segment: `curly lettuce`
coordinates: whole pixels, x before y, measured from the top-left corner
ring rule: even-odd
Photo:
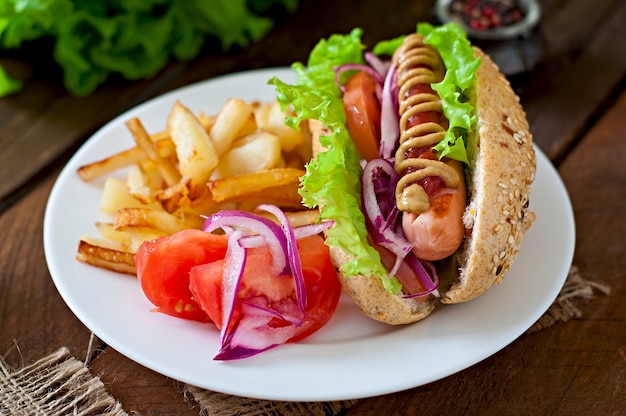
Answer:
[[[274,6],[278,6],[291,13],[297,6],[297,0],[191,0],[185,1],[159,0],[4,0],[0,2],[0,48],[6,49],[19,48],[23,43],[43,38],[53,38],[54,46],[52,53],[55,60],[63,69],[64,85],[70,93],[81,96],[91,93],[113,74],[132,80],[153,77],[170,59],[187,60],[196,57],[207,40],[215,39],[225,51],[235,46],[246,46],[251,42],[260,40],[274,25],[273,19],[263,15]],[[19,90],[20,84],[12,79],[0,67],[0,97]]]

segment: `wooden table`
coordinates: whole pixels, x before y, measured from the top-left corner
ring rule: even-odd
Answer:
[[[556,165],[571,198],[575,213],[577,234],[574,261],[584,275],[610,284],[613,292],[581,303],[582,317],[519,338],[496,354],[463,371],[427,385],[389,395],[360,400],[347,414],[462,414],[615,415],[626,414],[626,298],[624,280],[626,265],[626,88],[626,3],[620,0],[544,0],[541,28],[545,43],[544,59],[518,86],[537,144]],[[0,100],[0,234],[3,240],[0,250],[0,352],[12,366],[29,363],[66,345],[80,359],[86,356],[90,333],[70,311],[55,289],[46,266],[42,242],[42,223],[47,198],[55,179],[70,155],[95,131],[114,116],[150,98],[186,84],[226,73],[262,67],[285,66],[296,60],[305,60],[312,45],[321,37],[363,26],[367,43],[411,31],[417,21],[432,20],[433,1],[302,1],[298,13],[280,24],[266,39],[241,52],[203,55],[193,62],[173,63],[149,81],[109,84],[85,99],[69,96],[54,77],[30,62],[11,62],[21,67],[28,78],[23,92]],[[199,411],[184,400],[177,382],[143,367],[105,345],[97,345],[107,353],[94,356],[88,367],[95,374],[100,374],[109,391],[127,410],[150,414],[194,415]]]

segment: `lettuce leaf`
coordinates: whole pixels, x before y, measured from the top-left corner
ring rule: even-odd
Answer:
[[[184,1],[168,0],[2,0],[0,4],[0,49],[19,48],[23,43],[43,38],[53,38],[54,44],[53,57],[62,68],[64,77],[63,82],[70,93],[81,96],[92,92],[113,74],[132,80],[153,77],[170,59],[185,60],[194,58],[208,40],[215,39],[225,51],[235,46],[243,47],[262,38],[274,25],[273,19],[262,14],[277,5],[288,12],[294,12],[299,0],[188,0]],[[15,92],[17,84],[4,82],[0,87],[0,96]]]
[[[361,207],[361,178],[360,156],[348,133],[340,90],[335,81],[334,67],[342,64],[363,62],[363,45],[361,41],[362,30],[354,29],[347,35],[333,35],[319,42],[312,50],[306,68],[301,62],[291,65],[297,76],[296,85],[288,85],[274,77],[269,83],[275,85],[278,100],[284,109],[291,107],[296,114],[287,119],[287,123],[296,129],[302,120],[313,119],[321,121],[329,130],[328,135],[320,138],[321,145],[327,149],[307,164],[306,173],[301,180],[301,195],[305,206],[312,208],[319,206],[321,220],[333,220],[336,224],[328,231],[327,246],[340,246],[351,259],[341,267],[341,271],[345,276],[366,275],[378,276],[387,290],[392,293],[400,292],[401,286],[395,278],[389,279],[378,253],[368,242],[368,235]]]
[[[295,85],[287,85],[275,77],[269,82],[275,86],[278,100],[283,109],[292,109],[296,115],[287,118],[287,123],[296,129],[302,120],[313,119],[321,121],[329,130],[328,135],[321,138],[319,143],[328,150],[319,154],[306,165],[306,173],[301,180],[301,194],[305,207],[320,207],[320,218],[335,221],[335,226],[328,231],[327,245],[338,246],[352,259],[343,265],[341,271],[345,276],[372,275],[379,277],[387,291],[398,294],[402,285],[394,278],[390,279],[377,251],[369,244],[364,216],[361,210],[361,194],[360,179],[362,172],[359,161],[360,156],[348,133],[342,99],[342,93],[335,81],[334,67],[348,63],[363,63],[364,46],[361,42],[362,30],[357,28],[346,35],[334,35],[320,41],[311,52],[306,66],[301,63],[293,63],[292,68],[297,75]],[[473,57],[473,51],[462,29],[454,23],[436,27],[419,24],[417,32],[425,36],[425,41],[443,50],[441,54],[447,71],[444,81],[432,87],[440,94],[444,103],[444,111],[452,127],[437,148],[440,157],[446,156],[467,162],[465,139],[473,130],[476,118],[470,100],[478,66],[480,62]],[[375,45],[373,52],[378,55],[392,55],[403,40],[402,36],[394,39],[382,41]]]
[[[472,103],[477,70],[481,60],[474,57],[474,52],[464,32],[458,24],[450,23],[436,27],[427,23],[418,24],[417,32],[424,36],[424,42],[433,46],[439,51],[446,68],[446,75],[440,83],[431,86],[438,93],[443,102],[444,113],[449,122],[449,128],[443,141],[434,147],[440,158],[447,157],[469,164],[469,160],[466,149],[466,140],[473,134],[476,123],[476,114]]]

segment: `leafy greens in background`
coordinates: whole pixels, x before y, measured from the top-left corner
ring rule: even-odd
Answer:
[[[53,57],[63,70],[64,84],[68,91],[76,95],[89,95],[112,74],[116,73],[129,80],[148,78],[156,74],[170,59],[187,60],[196,57],[207,40],[216,39],[224,51],[236,46],[244,47],[264,37],[274,25],[274,21],[263,14],[275,7],[281,7],[288,12],[294,12],[299,0],[0,0],[0,49],[19,48],[23,43],[43,38],[52,38],[54,43]],[[10,78],[0,65],[0,97],[17,91],[21,88],[21,82]]]

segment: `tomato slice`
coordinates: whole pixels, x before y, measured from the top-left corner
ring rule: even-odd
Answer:
[[[212,262],[224,258],[227,249],[228,241],[227,237],[204,232],[200,230],[190,229],[143,243],[139,248],[135,257],[137,275],[143,291],[148,300],[155,305],[157,311],[180,318],[205,322],[209,320],[208,315],[193,298],[189,286],[189,271],[193,266]]]
[[[362,157],[368,161],[378,157],[379,151],[380,135],[381,107],[379,101],[376,96],[376,82],[371,75],[366,72],[361,71],[349,79],[346,85],[346,90],[343,96],[343,104],[346,115],[348,128],[353,139]]]
[[[307,317],[301,325],[295,326],[283,319],[274,317],[265,322],[261,331],[281,331],[284,336],[283,342],[294,342],[307,337],[327,323],[336,309],[341,292],[341,287],[335,270],[330,260],[328,249],[321,237],[313,236],[298,240],[298,246],[307,295],[306,313]],[[231,327],[251,328],[248,323],[239,325],[246,319],[246,305],[254,305],[266,308],[271,308],[285,315],[297,316],[299,312],[295,294],[293,278],[289,276],[276,276],[269,272],[272,256],[267,246],[248,250],[246,263],[231,321]],[[222,308],[221,291],[224,260],[219,260],[212,263],[193,267],[190,272],[190,288],[195,298],[217,326],[221,329],[222,317]]]

